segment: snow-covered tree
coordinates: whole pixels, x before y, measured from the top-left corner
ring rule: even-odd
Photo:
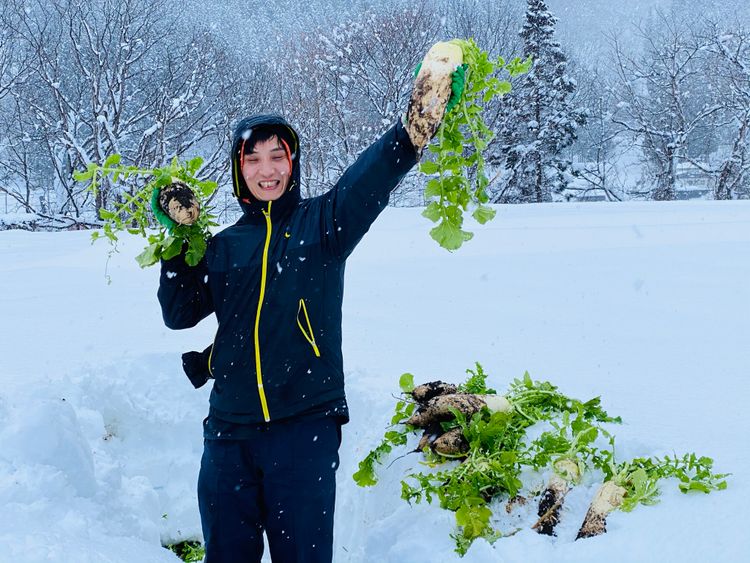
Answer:
[[[577,181],[568,186],[568,192],[577,199],[585,199],[591,197],[603,197],[610,201],[618,201],[625,198],[625,188],[618,165],[628,148],[627,144],[618,138],[617,126],[612,122],[612,113],[614,105],[614,96],[608,73],[599,67],[576,69],[575,75],[578,86],[576,99],[583,103],[587,109],[587,119],[585,124],[577,130],[577,141],[571,148],[571,152],[574,157],[573,170]]]
[[[35,185],[36,198],[21,197],[30,209],[46,215],[59,226],[97,221],[99,210],[108,208],[141,180],[131,178],[130,184],[104,182],[95,198],[73,179],[73,172],[116,153],[121,155],[124,163],[149,168],[162,165],[174,157],[205,157],[200,176],[221,180],[227,169],[226,155],[232,120],[261,106],[266,82],[251,80],[255,69],[247,61],[230,59],[227,49],[211,34],[196,28],[190,35],[178,30],[169,0],[6,0],[19,16],[17,27],[18,45],[31,58],[33,74],[13,91],[13,103],[4,116],[10,148],[4,168],[16,175],[16,193],[24,186]]]
[[[438,21],[422,1],[408,7],[391,8],[365,12],[356,19],[323,29],[315,29],[294,39],[290,44],[280,72],[278,95],[283,111],[290,117],[304,139],[309,139],[303,161],[306,194],[316,195],[329,189],[356,157],[379,134],[396,121],[407,106],[415,68],[429,47],[436,39]]]
[[[635,56],[629,53],[616,38],[613,42],[619,85],[617,91],[618,99],[613,119],[634,141],[642,152],[644,168],[644,183],[651,198],[657,200],[672,200],[676,198],[676,184],[680,163],[700,161],[712,149],[713,119],[723,109],[705,76],[712,70],[705,63],[706,43],[695,34],[692,23],[683,13],[673,10],[669,12],[656,11],[648,27],[638,29],[638,34],[644,44],[643,52]]]
[[[14,98],[11,93],[25,81],[31,71],[28,53],[19,46],[18,26],[21,15],[12,10],[7,10],[5,5],[1,5],[4,9],[0,13],[0,120],[9,124],[7,128],[0,125],[0,193],[4,193],[6,201],[10,198],[24,210],[29,210],[30,190],[30,185],[19,187],[15,186],[16,178],[12,171],[6,164],[10,156],[17,148],[12,140],[2,132],[19,127],[11,116],[16,116]]]
[[[719,102],[723,107],[721,124],[721,130],[724,134],[723,150],[719,150],[719,160],[714,166],[704,165],[703,170],[713,175],[715,179],[713,192],[716,199],[750,198],[750,32],[738,25],[732,29],[715,22],[708,22],[704,32],[704,37],[710,57],[708,62],[713,71],[708,75],[716,93],[720,94]]]
[[[551,201],[553,194],[563,193],[570,181],[570,163],[563,151],[575,141],[577,128],[585,122],[585,111],[575,106],[574,95],[576,84],[569,74],[567,58],[560,45],[555,39],[556,18],[551,14],[544,0],[528,0],[525,22],[520,34],[524,47],[524,54],[532,57],[534,61],[531,71],[514,82],[512,92],[504,98],[505,106],[502,125],[491,161],[502,163],[505,169],[504,186],[493,195],[494,202],[536,202]]]
[[[517,28],[519,12],[509,0],[488,3],[478,0],[446,0],[438,1],[412,0],[395,6],[384,3],[337,24],[308,30],[292,38],[280,60],[278,91],[283,110],[298,127],[304,138],[312,139],[303,161],[306,193],[313,195],[326,191],[343,171],[373,138],[394,122],[407,107],[416,67],[433,42],[454,37],[473,37],[494,56],[520,51],[520,38],[509,30]],[[423,204],[422,185],[409,176],[394,193],[391,201],[397,205]],[[485,118],[490,127],[495,126],[499,103],[488,108]]]

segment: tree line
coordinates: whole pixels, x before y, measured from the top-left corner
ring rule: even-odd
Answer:
[[[530,73],[513,79],[514,91],[487,107],[485,120],[497,136],[488,151],[488,162],[494,167],[491,200],[498,203],[537,202],[571,199],[677,199],[692,176],[705,186],[705,198],[734,199],[750,197],[748,134],[750,121],[750,32],[738,22],[714,21],[677,10],[654,12],[644,21],[630,24],[637,40],[608,37],[608,49],[594,57],[560,46],[554,17],[543,0],[420,0],[366,9],[350,20],[279,36],[275,51],[263,54],[238,48],[205,22],[187,23],[166,0],[0,0],[0,213],[26,213],[4,223],[27,228],[72,228],[98,225],[98,210],[109,209],[146,179],[103,185],[94,197],[72,174],[115,153],[126,163],[145,168],[161,166],[173,158],[203,157],[200,176],[229,184],[228,151],[232,127],[241,117],[261,111],[282,112],[302,135],[304,195],[316,195],[328,190],[349,164],[376,137],[396,121],[407,106],[415,68],[432,43],[452,37],[472,38],[495,57],[532,56],[535,61]],[[414,172],[393,195],[393,205],[423,205],[423,178]],[[221,189],[214,202],[225,220],[231,219],[235,209],[228,189]]]

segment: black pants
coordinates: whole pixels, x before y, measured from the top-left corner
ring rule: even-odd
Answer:
[[[332,417],[304,421],[282,422],[259,426],[252,430],[253,438],[240,440],[205,440],[198,485],[198,495],[206,552],[205,563],[259,563],[263,553],[263,531],[267,536],[273,563],[328,563],[332,562],[333,520],[335,497],[335,472],[339,464],[340,424]]]

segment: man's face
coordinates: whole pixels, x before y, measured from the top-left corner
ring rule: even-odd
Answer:
[[[291,173],[290,164],[285,150],[278,138],[274,136],[267,140],[256,143],[251,152],[244,154],[242,162],[242,175],[252,195],[259,201],[272,201],[277,199],[283,194],[287,187]]]

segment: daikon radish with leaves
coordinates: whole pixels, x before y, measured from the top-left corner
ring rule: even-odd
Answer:
[[[581,406],[575,417],[567,412],[563,413],[562,420],[550,422],[555,430],[545,432],[532,443],[532,449],[537,452],[534,459],[535,465],[541,467],[552,466],[552,474],[549,478],[547,485],[541,496],[537,513],[540,519],[531,527],[541,534],[555,535],[554,529],[558,523],[565,498],[571,487],[579,483],[584,472],[592,464],[594,459],[602,459],[600,451],[593,443],[602,434],[609,438],[611,447],[614,441],[611,435],[597,424],[587,420]]]
[[[596,493],[577,535],[576,539],[586,538],[606,533],[606,519],[611,512],[618,509],[627,512],[631,511],[639,504],[650,505],[658,503],[660,491],[658,484],[660,480],[672,477],[679,479],[679,489],[684,493],[695,491],[706,493],[725,489],[727,485],[725,478],[730,474],[712,473],[713,459],[690,453],[681,457],[647,458],[638,458],[616,465],[611,465],[608,478]]]
[[[573,484],[578,482],[581,476],[581,472],[578,461],[570,458],[560,458],[553,466],[553,472],[541,497],[538,508],[539,520],[531,527],[539,533],[546,535],[555,535],[554,530],[560,519],[560,513],[565,497]]]
[[[447,421],[454,418],[454,409],[466,416],[469,417],[486,407],[491,412],[509,412],[512,408],[510,403],[503,397],[495,395],[481,395],[465,393],[454,393],[435,397],[429,400],[426,405],[404,423],[415,427],[424,428],[436,422]]]
[[[101,233],[95,230],[91,239],[107,238],[112,246],[111,254],[117,251],[118,235],[127,232],[147,239],[148,245],[135,259],[142,268],[159,263],[159,259],[172,259],[185,250],[185,263],[195,266],[205,254],[212,227],[217,227],[215,211],[209,202],[219,186],[214,181],[198,179],[204,162],[199,156],[182,163],[176,157],[166,166],[155,168],[143,168],[121,164],[121,155],[113,154],[103,164],[89,163],[86,170],[73,172],[74,178],[81,183],[96,197],[104,181],[114,185],[122,184],[123,196],[110,210],[102,208],[99,213],[103,223]],[[163,212],[175,222],[175,226],[168,228],[156,221],[152,209],[152,199],[156,196]]]

